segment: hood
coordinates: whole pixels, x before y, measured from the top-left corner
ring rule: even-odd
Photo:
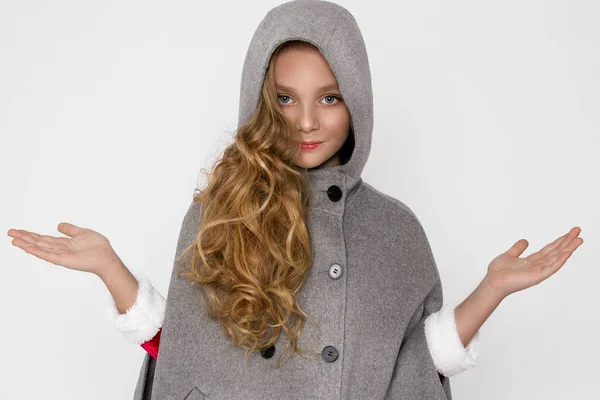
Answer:
[[[260,23],[254,33],[248,48],[243,67],[241,83],[238,123],[238,128],[250,119],[259,103],[262,85],[271,55],[281,43],[291,40],[303,40],[316,46],[327,61],[338,82],[340,91],[349,110],[353,125],[355,146],[351,157],[347,164],[308,170],[309,174],[318,174],[324,177],[331,173],[340,173],[346,176],[346,188],[351,189],[359,180],[370,151],[373,122],[373,103],[370,70],[365,44],[359,28],[352,14],[342,6],[328,1],[312,0],[294,0],[280,5],[270,10]]]

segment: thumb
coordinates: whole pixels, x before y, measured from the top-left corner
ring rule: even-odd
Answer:
[[[58,224],[57,229],[60,232],[71,237],[73,237],[82,234],[85,230],[85,229],[66,222],[62,222]]]
[[[525,239],[520,239],[504,254],[506,254],[512,257],[519,257],[529,245],[528,241]]]

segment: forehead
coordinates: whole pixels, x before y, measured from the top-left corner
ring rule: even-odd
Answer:
[[[276,83],[287,86],[300,85],[305,85],[311,83],[318,85],[337,84],[336,78],[328,63],[318,49],[312,46],[307,46],[299,49],[295,48],[284,49],[281,53],[278,54],[274,64],[274,74]]]

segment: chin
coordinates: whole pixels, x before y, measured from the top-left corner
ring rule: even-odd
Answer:
[[[300,162],[295,162],[295,165],[301,168],[310,169],[315,168],[322,164],[323,163],[318,163],[302,161]]]
[[[325,164],[329,162],[330,165],[336,165],[337,163],[328,158],[323,159],[322,157],[317,158],[313,157],[302,157],[297,162],[296,160],[295,165],[301,168],[311,169],[321,167]]]
[[[322,158],[306,157],[300,157],[300,159],[295,162],[295,165],[302,168],[310,169],[315,168],[323,164],[326,160],[320,159]]]

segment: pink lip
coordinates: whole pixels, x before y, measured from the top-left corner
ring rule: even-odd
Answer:
[[[301,147],[301,148],[305,150],[309,150],[316,149],[322,142],[302,142]]]

